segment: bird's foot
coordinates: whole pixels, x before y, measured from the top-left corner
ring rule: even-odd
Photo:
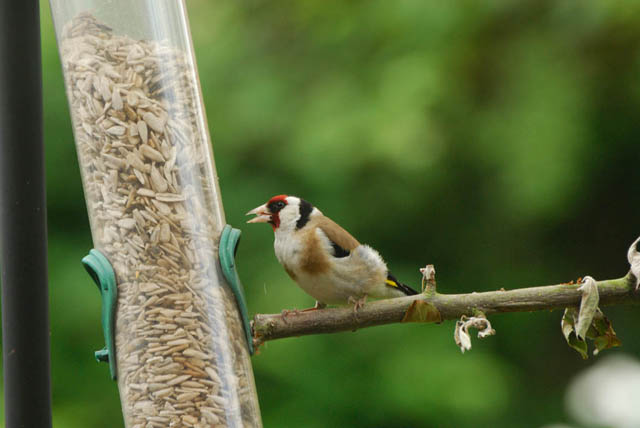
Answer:
[[[327,307],[327,305],[328,304],[317,301],[316,302],[314,307],[305,309],[300,312],[307,312],[316,310],[323,309]]]
[[[357,311],[365,305],[367,297],[367,295],[365,295],[357,300],[355,297],[351,296],[347,299],[349,304],[353,304],[353,312],[357,314]]]

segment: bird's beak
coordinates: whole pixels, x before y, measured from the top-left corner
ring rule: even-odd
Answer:
[[[251,219],[246,222],[248,223],[264,223],[268,222],[272,219],[266,204],[264,204],[246,213],[246,215],[256,215],[256,217]]]

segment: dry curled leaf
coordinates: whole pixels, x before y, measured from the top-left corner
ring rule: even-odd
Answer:
[[[436,284],[435,277],[435,268],[433,264],[429,264],[424,267],[419,269],[422,275],[422,291],[424,292],[426,288],[435,288]]]
[[[457,321],[454,333],[454,338],[456,345],[458,345],[463,353],[466,351],[471,349],[471,342],[468,330],[471,327],[478,329],[478,338],[484,338],[488,336],[495,335],[495,331],[486,317],[482,316],[467,317],[463,315],[460,320]]]
[[[576,334],[578,338],[584,340],[595,314],[598,309],[599,299],[599,295],[596,282],[591,276],[585,276],[582,285],[577,289],[582,291],[582,296],[578,315],[577,324],[575,328]]]
[[[640,237],[634,241],[629,248],[627,256],[628,256],[628,261],[630,264],[630,269],[635,278],[636,286],[637,291],[640,287]]]
[[[588,337],[593,339],[595,348],[592,354],[597,355],[602,350],[623,345],[621,341],[616,335],[611,323],[598,308],[598,310],[595,315],[591,328],[588,333]]]
[[[414,300],[405,313],[402,322],[434,322],[438,323],[442,321],[441,315],[438,309],[431,303],[421,300]]]
[[[460,320],[456,322],[456,327],[454,333],[454,340],[456,345],[460,347],[462,354],[466,351],[471,349],[471,339],[469,334],[466,328],[464,322]]]
[[[566,308],[561,323],[562,332],[568,345],[579,353],[584,360],[588,358],[586,342],[582,339],[578,338],[575,331],[575,327],[578,316],[577,308]]]

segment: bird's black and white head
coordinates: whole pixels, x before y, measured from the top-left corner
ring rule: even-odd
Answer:
[[[257,215],[246,223],[269,223],[272,227],[274,231],[294,231],[305,226],[312,216],[320,212],[317,208],[313,207],[310,203],[296,196],[278,195],[273,197],[266,203],[248,212],[247,215]]]

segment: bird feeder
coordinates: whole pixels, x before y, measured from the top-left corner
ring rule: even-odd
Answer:
[[[238,234],[226,226],[183,0],[51,0],[78,156],[95,250],[83,262],[98,284],[103,295],[106,350],[96,352],[97,359],[109,361],[113,378],[117,378],[125,422],[127,428],[158,427],[262,426],[250,360],[250,344],[242,314],[244,307],[232,261]],[[220,255],[219,248],[223,229],[226,238]]]

